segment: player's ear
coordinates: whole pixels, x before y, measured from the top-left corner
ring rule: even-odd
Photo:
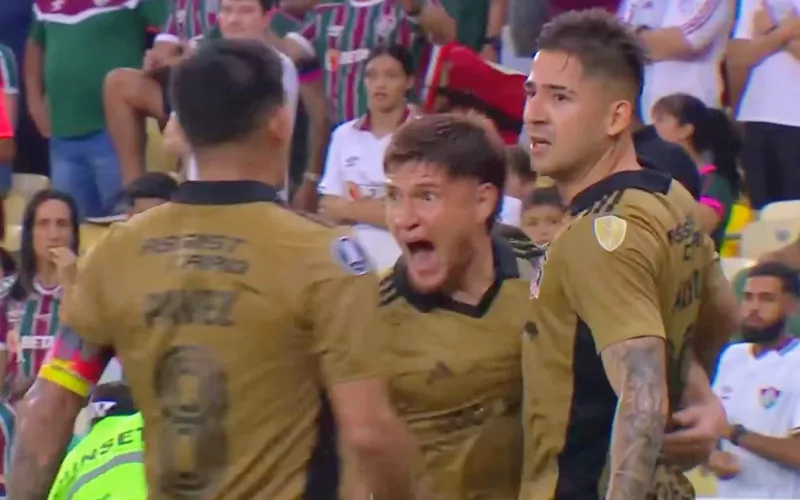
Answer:
[[[635,110],[635,106],[629,100],[617,100],[610,103],[607,124],[607,134],[613,137],[617,136],[629,127],[632,123]]]
[[[477,215],[480,221],[487,221],[494,213],[499,201],[500,193],[496,186],[490,183],[483,183],[477,186],[477,204],[478,206]]]
[[[267,126],[267,130],[270,138],[277,142],[282,144],[290,141],[293,128],[293,117],[291,117],[286,106],[281,106],[280,108],[274,111],[268,119]]]

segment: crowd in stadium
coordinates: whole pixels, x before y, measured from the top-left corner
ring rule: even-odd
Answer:
[[[81,280],[162,280],[158,266],[131,272],[126,264],[146,255],[169,255],[191,272],[273,276],[233,250],[243,241],[226,235],[225,220],[208,211],[194,232],[166,223],[161,237],[135,239],[110,229],[153,214],[174,203],[224,205],[225,196],[273,202],[347,231],[332,248],[334,260],[350,274],[396,275],[406,261],[413,284],[381,280],[379,298],[391,325],[410,320],[396,296],[420,310],[450,309],[470,318],[481,318],[480,306],[465,306],[455,295],[428,304],[432,292],[407,294],[443,263],[440,247],[457,254],[454,236],[472,209],[459,206],[435,214],[437,174],[406,166],[409,162],[460,163],[446,172],[500,188],[487,226],[533,266],[513,270],[538,301],[544,263],[557,268],[547,247],[586,214],[620,213],[625,188],[650,189],[653,181],[638,181],[580,208],[585,192],[570,192],[549,157],[568,154],[558,141],[581,141],[599,149],[579,126],[591,115],[569,115],[570,106],[592,107],[585,94],[542,80],[552,66],[545,54],[535,75],[534,54],[559,51],[578,58],[585,74],[614,75],[604,93],[625,92],[628,75],[614,57],[573,39],[586,19],[555,27],[547,22],[572,11],[601,9],[623,23],[646,57],[628,125],[639,165],[677,181],[694,199],[691,218],[667,232],[669,243],[686,244],[685,262],[700,262],[705,235],[727,281],[719,285],[701,273],[680,284],[672,309],[691,312],[697,341],[709,292],[731,288],[738,302],[718,324],[727,346],[705,364],[715,402],[692,400],[695,381],[681,380],[683,408],[674,407],[653,488],[646,499],[694,498],[800,499],[800,101],[800,0],[0,0],[0,168],[2,281],[0,285],[0,498],[146,498],[141,415],[133,402],[150,401],[135,384],[160,384],[129,373],[131,364],[156,366],[141,353],[116,358],[112,333],[97,333],[101,320],[78,319],[89,298],[66,298],[88,293]],[[433,442],[443,423],[418,408],[410,395],[436,386],[436,405],[456,405],[465,388],[449,381],[459,367],[406,345],[400,351],[421,360],[392,393],[397,410],[421,445],[428,467],[448,469],[430,480],[439,496],[389,496],[371,481],[379,466],[330,482],[340,471],[335,465],[306,480],[305,499],[335,498],[331,483],[347,498],[517,499],[520,477],[505,478],[517,463],[503,441],[519,438],[502,419],[519,415],[519,396],[497,394],[473,408],[460,408],[458,430],[480,425],[503,437],[481,448],[480,435],[461,453],[455,441]],[[155,498],[294,498],[295,477],[288,473],[285,486],[260,489],[247,467],[236,464],[240,482],[223,493],[197,470],[215,468],[214,459],[190,457],[180,434],[197,423],[190,416],[194,391],[217,391],[208,372],[180,384],[185,362],[213,365],[202,352],[176,352],[166,369],[164,420],[177,419],[172,452],[162,441],[159,452],[194,472],[167,478]],[[45,490],[16,488],[10,479],[26,465],[23,451],[11,454],[26,402],[42,379],[81,395],[67,456],[51,467]],[[601,345],[608,344],[590,322],[628,321],[622,312],[601,320],[597,308],[639,310],[631,295],[648,293],[628,286],[639,276],[591,252],[592,240],[569,252],[605,289],[586,284],[584,293],[609,296],[592,307],[574,306],[578,323],[586,319],[611,388],[589,384],[598,393],[618,388]],[[216,143],[258,127],[250,114],[262,91],[247,84],[272,75],[252,76],[257,54],[225,41],[257,41],[274,53],[286,112],[277,118],[265,97],[263,144],[248,144],[250,155]],[[146,325],[172,332],[161,323],[223,326],[236,297],[211,289],[191,299],[205,308],[201,319],[169,291],[146,296]],[[191,193],[186,185],[249,179],[206,166],[226,161],[279,166],[273,193]],[[686,459],[680,436],[669,438],[671,428],[701,429],[695,408],[714,409],[723,408],[712,448]],[[622,255],[627,226],[614,214],[594,219],[594,234],[605,255]],[[523,486],[521,500],[582,498],[580,489],[560,486],[567,472],[552,472],[553,478]],[[520,349],[474,337],[469,323],[458,346],[499,359]],[[338,358],[321,369],[335,380],[361,377],[363,368]],[[243,210],[241,222],[277,240],[299,238],[288,225],[284,236]],[[673,345],[670,330],[685,321],[683,316],[665,321],[668,357],[681,360],[690,335]],[[600,45],[625,47],[612,27],[586,31]],[[304,245],[286,260],[305,255],[308,274],[329,272]],[[185,61],[212,47],[220,51],[203,72]],[[324,291],[333,304],[361,297],[344,286]],[[109,249],[113,240],[118,257],[97,256],[77,264],[101,240]],[[523,337],[538,337],[548,321],[513,317],[526,325]],[[402,333],[425,346],[427,328],[421,321]],[[225,447],[224,439],[203,427],[203,447]],[[82,359],[79,376],[64,376],[69,355]],[[330,396],[337,422],[345,419],[332,389]],[[509,368],[501,363],[494,376],[505,385]],[[269,464],[280,463],[279,450],[263,451]],[[330,312],[330,329],[351,324]],[[59,442],[56,423],[40,439]],[[295,308],[295,292],[286,291],[284,309]],[[206,410],[224,412],[229,402],[215,401]],[[622,57],[634,69],[637,53],[632,48]],[[425,221],[423,230],[408,221],[412,211]],[[187,213],[175,218],[191,226],[200,219]],[[608,492],[624,490],[612,472]],[[397,451],[406,445],[386,424]],[[318,349],[337,352],[338,337]],[[268,147],[287,143],[285,158]],[[569,60],[555,75],[569,79]],[[526,439],[524,475],[531,473]],[[116,311],[124,301],[101,299]],[[222,116],[239,110],[242,123]],[[567,116],[559,126],[551,125],[552,116]],[[440,328],[461,329],[454,319]],[[265,404],[269,418],[281,410]],[[285,284],[302,295],[303,285]],[[146,347],[162,354],[166,345]]]

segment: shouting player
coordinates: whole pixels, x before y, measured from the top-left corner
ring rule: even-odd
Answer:
[[[596,498],[598,491],[615,500],[648,498],[670,412],[696,401],[698,388],[707,395],[707,378],[695,360],[693,337],[706,349],[719,347],[721,336],[708,335],[708,317],[720,318],[720,272],[711,241],[702,235],[695,217],[695,200],[680,184],[637,163],[631,127],[635,105],[641,91],[644,55],[633,33],[605,11],[589,10],[561,15],[544,27],[528,81],[525,120],[531,146],[532,163],[541,174],[551,177],[570,207],[571,220],[550,245],[536,301],[538,335],[530,335],[523,341],[525,394],[524,411],[526,449],[521,498],[527,500]],[[692,496],[691,484],[667,465],[659,468],[659,481],[670,491]],[[702,383],[685,392],[684,385],[696,376]],[[678,425],[696,424],[679,412]],[[728,319],[718,327],[728,333]]]
[[[382,499],[415,499],[416,484],[411,475],[413,440],[390,406],[388,395],[374,365],[378,357],[373,321],[377,313],[378,285],[359,246],[346,235],[281,208],[276,187],[284,182],[292,119],[285,106],[280,57],[260,41],[224,40],[199,50],[176,67],[171,95],[190,145],[196,153],[201,181],[183,183],[170,201],[111,229],[84,260],[76,284],[67,292],[62,310],[63,325],[49,360],[24,402],[12,464],[11,498],[43,498],[48,491],[71,434],[74,419],[103,368],[104,352],[112,350],[120,357],[135,400],[144,417],[145,458],[149,491],[152,498],[261,498],[273,500],[300,500],[311,483],[319,480],[311,466],[321,404],[319,394],[324,383],[337,422],[340,448],[353,458],[375,496]]]
[[[536,250],[532,244],[489,235],[497,216],[506,176],[504,143],[488,119],[467,115],[426,115],[403,126],[395,135],[384,158],[387,180],[387,223],[402,250],[402,257],[381,283],[381,318],[387,333],[385,362],[393,403],[421,445],[434,490],[442,499],[517,500],[522,454],[520,336],[533,327],[530,288],[536,272],[531,262]]]

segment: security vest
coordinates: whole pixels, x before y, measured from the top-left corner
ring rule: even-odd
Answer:
[[[128,416],[108,416],[96,423],[84,439],[68,453],[62,464],[49,495],[49,500],[143,500],[147,499],[147,487],[143,459],[143,419],[140,413]]]

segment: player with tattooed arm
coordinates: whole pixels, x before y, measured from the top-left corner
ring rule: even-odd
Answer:
[[[286,109],[280,56],[258,40],[223,40],[200,49],[174,68],[171,96],[197,160],[200,181],[183,183],[170,201],[113,227],[81,264],[76,284],[66,293],[61,313],[63,324],[51,356],[24,401],[13,458],[10,497],[21,500],[45,498],[72,433],[73,422],[112,349],[121,359],[129,386],[144,419],[145,463],[150,499],[330,499],[336,490],[315,466],[320,442],[321,390],[326,390],[338,432],[338,447],[353,460],[377,499],[420,499],[416,470],[418,448],[391,406],[379,372],[375,323],[379,286],[360,247],[344,233],[282,208],[276,187],[284,184],[293,119]],[[309,491],[321,487],[323,496]]]
[[[699,422],[697,408],[713,409],[719,416],[719,402],[712,396],[701,358],[709,368],[722,335],[711,334],[707,322],[723,310],[718,292],[720,272],[711,240],[703,236],[695,219],[696,200],[678,183],[651,169],[643,169],[635,154],[631,125],[643,78],[644,54],[633,33],[605,11],[587,10],[562,14],[544,27],[526,87],[528,94],[524,116],[534,166],[541,174],[551,177],[570,208],[571,218],[549,247],[535,303],[538,334],[523,339],[525,456],[520,500],[586,500],[600,498],[623,500],[693,497],[693,489],[671,457],[660,454],[665,433],[673,428],[672,414],[694,434],[687,440],[697,445],[698,433],[708,433],[706,444],[714,439],[714,420]]]

